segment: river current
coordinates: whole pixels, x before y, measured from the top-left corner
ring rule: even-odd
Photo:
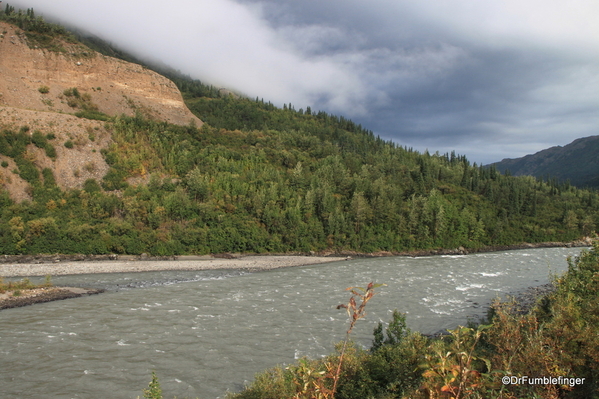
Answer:
[[[458,256],[404,257],[361,259],[253,273],[234,271],[181,271],[61,276],[52,278],[55,285],[106,288],[105,294],[0,311],[0,398],[141,398],[155,369],[166,398],[223,398],[227,390],[235,392],[251,381],[255,373],[278,364],[288,364],[303,356],[317,357],[332,353],[336,342],[342,340],[348,325],[345,311],[336,309],[337,305],[349,301],[348,286],[364,286],[371,281],[385,284],[368,304],[366,319],[359,321],[352,338],[365,347],[371,346],[373,328],[379,321],[388,322],[394,309],[407,313],[408,326],[425,334],[466,324],[468,320],[484,316],[489,303],[496,297],[549,282],[552,274],[559,274],[567,269],[566,257],[579,254],[579,248],[549,248],[498,252]]]

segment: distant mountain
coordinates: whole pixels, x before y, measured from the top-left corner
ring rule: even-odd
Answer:
[[[565,146],[557,146],[546,149],[531,155],[527,155],[521,158],[503,160],[493,164],[500,172],[504,173],[509,170],[512,175],[518,176],[529,175],[541,178],[555,178],[562,182],[570,181],[572,185],[579,187],[586,187],[599,188],[599,136],[592,136],[578,139]]]

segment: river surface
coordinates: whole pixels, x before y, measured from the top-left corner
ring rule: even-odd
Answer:
[[[353,339],[365,347],[370,347],[373,329],[379,321],[388,322],[394,309],[407,313],[408,326],[425,334],[466,324],[469,319],[485,315],[488,305],[495,297],[549,282],[552,275],[567,270],[566,256],[579,254],[580,249],[551,248],[497,252],[462,256],[404,257],[361,259],[253,273],[234,271],[184,271],[61,276],[52,278],[55,285],[106,288],[105,294],[0,311],[0,397],[5,398],[135,398],[141,395],[155,369],[166,397],[212,399],[225,396],[226,390],[236,392],[252,380],[255,373],[278,364],[288,364],[303,356],[318,357],[331,353],[336,342],[342,340],[348,325],[346,312],[335,307],[348,301],[347,286],[364,286],[371,281],[388,284],[368,303],[366,319],[358,322]]]

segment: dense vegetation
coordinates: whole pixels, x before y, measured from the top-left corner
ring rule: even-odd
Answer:
[[[111,168],[102,182],[87,181],[82,190],[60,191],[49,168],[41,172],[23,156],[26,145],[44,146],[52,155],[51,140],[32,142],[25,126],[18,132],[4,129],[0,134],[0,153],[14,159],[19,167],[14,171],[31,184],[32,200],[15,205],[4,191],[1,202],[0,253],[149,253],[160,255],[188,253],[317,251],[322,250],[392,251],[463,247],[468,248],[522,242],[572,240],[594,231],[597,219],[597,193],[525,178],[506,177],[494,170],[471,165],[463,156],[422,154],[385,142],[345,120],[321,113],[314,115],[288,109],[278,109],[259,101],[228,98],[190,100],[190,107],[200,114],[215,103],[214,120],[223,119],[222,125],[244,123],[252,127],[236,130],[206,124],[201,128],[176,126],[140,118],[119,117],[106,123],[116,143],[103,153]],[[131,187],[125,180],[134,176],[147,178],[149,183]],[[235,109],[228,121],[220,113],[223,108]]]
[[[24,155],[27,144],[45,148],[47,156],[55,156],[52,141],[22,126],[19,132],[6,129],[0,132],[0,153],[15,160],[19,168],[14,171],[31,184],[32,200],[15,205],[4,191],[1,198],[0,253],[149,253],[160,255],[188,253],[317,251],[321,250],[392,251],[459,247],[472,248],[521,242],[566,241],[593,233],[599,216],[597,193],[528,177],[503,176],[495,170],[471,165],[465,157],[452,154],[421,154],[385,141],[350,121],[321,112],[295,111],[291,105],[280,109],[261,101],[229,96],[189,98],[189,107],[207,122],[201,129],[171,125],[138,117],[117,117],[106,123],[116,143],[103,153],[111,169],[101,182],[87,181],[82,190],[60,191],[49,168],[40,172]],[[128,177],[145,177],[149,183],[132,187],[126,182]]]

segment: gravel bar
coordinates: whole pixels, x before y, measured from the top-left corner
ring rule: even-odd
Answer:
[[[119,260],[113,261],[82,261],[60,262],[48,264],[0,264],[0,277],[14,277],[71,275],[76,274],[115,273],[176,270],[203,270],[226,269],[238,269],[252,271],[261,271],[287,267],[311,265],[346,260],[346,257],[293,256],[246,256],[241,258],[231,259],[222,259],[218,258],[202,260],[137,260],[123,261]]]

